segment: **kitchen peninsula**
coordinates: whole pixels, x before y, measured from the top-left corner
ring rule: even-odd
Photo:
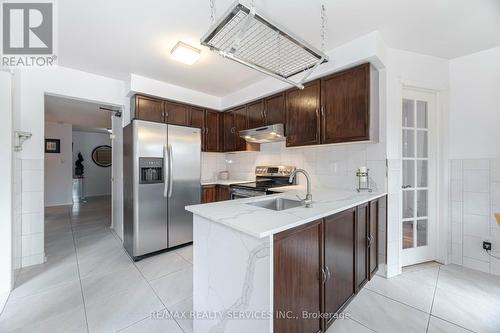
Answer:
[[[298,201],[297,196],[304,197],[304,189],[298,185],[283,188],[283,193],[186,207],[194,216],[194,290],[193,311],[203,319],[194,320],[194,332],[272,332],[277,333],[294,331],[309,332],[326,331],[327,326],[333,322],[335,313],[342,310],[385,261],[386,193],[362,193],[329,189],[313,189],[313,203],[311,208],[307,208]],[[328,314],[326,319],[317,317],[319,313]],[[275,319],[273,313],[280,315]]]

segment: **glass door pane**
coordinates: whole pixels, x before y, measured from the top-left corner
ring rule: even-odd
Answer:
[[[428,225],[429,207],[428,202],[429,198],[428,191],[429,166],[428,129],[428,102],[415,99],[404,98],[402,108],[402,197],[403,201],[402,222],[403,229],[402,236],[403,249],[410,249],[428,245]]]

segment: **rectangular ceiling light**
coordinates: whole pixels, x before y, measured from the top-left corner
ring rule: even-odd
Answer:
[[[197,61],[200,56],[201,50],[180,41],[171,49],[171,57],[175,60],[186,64],[191,65]]]

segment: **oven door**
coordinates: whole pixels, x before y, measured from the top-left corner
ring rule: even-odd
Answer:
[[[246,198],[259,196],[266,195],[266,192],[255,190],[247,190],[241,189],[231,188],[231,192],[230,197],[231,200]]]

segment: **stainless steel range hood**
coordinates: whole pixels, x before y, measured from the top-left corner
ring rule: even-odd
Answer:
[[[275,124],[272,125],[251,129],[239,131],[240,137],[244,138],[247,142],[254,143],[265,143],[283,141],[285,140],[284,131],[284,124]]]

